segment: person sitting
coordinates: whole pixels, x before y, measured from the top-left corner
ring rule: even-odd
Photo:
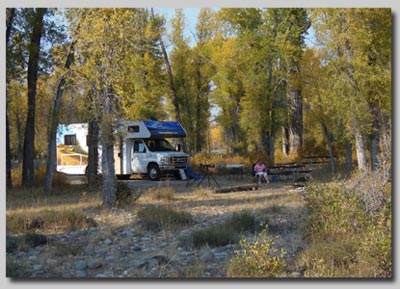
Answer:
[[[270,183],[268,179],[268,175],[265,164],[260,160],[258,160],[256,164],[254,166],[254,176],[258,178],[258,182],[260,183],[264,180],[268,183]]]

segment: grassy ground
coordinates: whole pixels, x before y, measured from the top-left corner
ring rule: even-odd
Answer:
[[[241,242],[242,251],[238,252],[231,265],[227,265],[228,276],[233,277],[266,276],[287,276],[284,270],[303,272],[299,275],[311,278],[358,277],[375,277],[386,278],[391,276],[391,185],[381,185],[377,176],[358,177],[346,182],[329,177],[325,168],[314,172],[314,181],[305,194],[291,186],[292,182],[279,182],[268,184],[261,184],[259,190],[218,194],[208,187],[207,179],[200,188],[187,188],[182,181],[165,181],[149,188],[144,180],[134,180],[130,182],[131,189],[140,193],[141,197],[131,199],[127,198],[118,204],[135,215],[137,229],[147,231],[177,229],[189,226],[194,222],[207,222],[208,230],[196,232],[186,241],[195,246],[204,242],[219,244],[229,242],[240,242],[235,232],[255,227],[268,228],[264,233],[251,229],[251,234],[255,233],[259,242],[251,243]],[[45,234],[67,232],[95,225],[112,230],[117,227],[128,225],[128,221],[117,218],[112,211],[101,209],[101,190],[88,190],[85,185],[65,185],[59,187],[49,196],[39,188],[27,189],[19,188],[7,190],[7,232],[11,234],[25,234],[34,232]],[[225,176],[216,178],[220,185],[229,186],[252,182],[251,176],[238,180]],[[244,223],[236,230],[223,230],[233,226],[231,217],[237,223]],[[169,219],[168,223],[164,222],[160,228],[159,219]],[[263,260],[261,270],[257,260]],[[247,215],[238,217],[244,211]]]

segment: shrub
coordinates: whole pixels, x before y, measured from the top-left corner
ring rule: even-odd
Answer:
[[[145,192],[145,196],[149,198],[150,200],[165,201],[169,202],[173,200],[175,193],[174,188],[170,186],[159,186],[155,188],[150,188]]]
[[[274,242],[268,237],[267,230],[263,230],[262,232],[254,237],[254,243],[250,243],[243,238],[240,242],[240,248],[235,251],[235,256],[231,261],[228,267],[227,273],[228,277],[241,278],[272,278],[277,277],[283,273],[286,265],[284,259],[285,251],[274,248]]]
[[[249,232],[254,233],[261,228],[255,217],[250,213],[246,211],[244,211],[239,213],[234,213],[230,218],[225,221],[224,226],[231,227],[237,232],[241,233],[246,231]]]
[[[177,211],[171,208],[151,206],[148,206],[138,211],[137,216],[140,221],[142,226],[147,230],[158,232],[159,231],[173,229],[193,224],[194,222],[193,218],[190,214],[185,212]]]
[[[308,187],[306,198],[309,215],[306,224],[306,235],[312,243],[311,247],[301,254],[299,260],[307,269],[305,277],[355,277],[359,278],[372,277],[381,277],[386,278],[392,276],[391,223],[391,196],[388,192],[391,188],[391,184],[384,180],[380,181],[379,172],[374,172],[373,174],[354,177],[346,183],[333,183],[326,185],[316,185]]]
[[[201,230],[194,231],[191,236],[181,239],[181,245],[186,246],[193,246],[198,248],[205,245],[212,246],[222,246],[239,242],[239,234],[245,232],[255,232],[259,227],[256,220],[254,216],[248,212],[242,212],[240,213],[236,213],[222,223],[221,224],[213,225],[205,229]]]
[[[69,232],[83,228],[96,227],[97,225],[95,221],[91,218],[87,217],[84,213],[79,210],[72,210],[74,209],[57,211],[55,210],[46,209],[34,213],[27,211],[7,213],[6,222],[6,227],[8,232],[15,234],[38,230],[44,232],[60,232],[58,231]]]
[[[197,248],[207,245],[213,247],[224,246],[230,244],[236,243],[238,241],[238,237],[237,233],[233,228],[221,225],[215,225],[206,229],[200,230],[193,232],[191,236],[186,239],[181,240],[181,245],[191,245]]]
[[[116,203],[117,207],[121,207],[129,205],[133,205],[137,199],[142,195],[139,191],[134,191],[130,188],[128,186],[126,183],[119,182],[117,185]]]

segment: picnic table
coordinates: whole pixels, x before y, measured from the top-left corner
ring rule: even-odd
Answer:
[[[269,175],[274,176],[278,176],[279,180],[283,179],[280,177],[284,176],[291,177],[295,178],[301,174],[307,174],[312,172],[312,170],[310,169],[306,169],[305,166],[307,165],[303,164],[291,163],[288,163],[284,164],[278,164],[271,166],[268,167],[269,171]]]
[[[330,159],[330,156],[306,156],[302,158],[307,160],[306,162],[310,167],[312,169],[314,164],[323,164],[328,162],[328,159]]]

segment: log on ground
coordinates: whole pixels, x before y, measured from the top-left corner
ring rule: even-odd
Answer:
[[[258,184],[248,184],[246,185],[234,186],[228,187],[218,188],[213,191],[216,193],[226,193],[240,191],[247,191],[256,190],[260,187],[259,186]]]

